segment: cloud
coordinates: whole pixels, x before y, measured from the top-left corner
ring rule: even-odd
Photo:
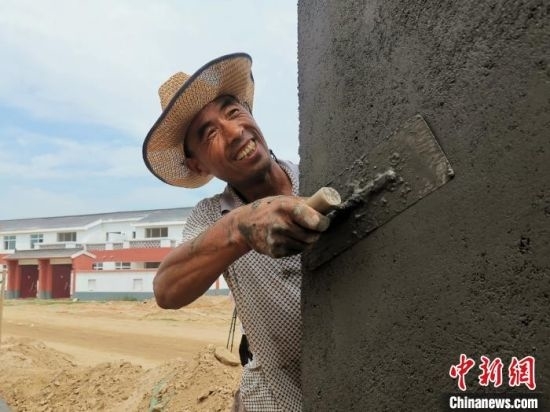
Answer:
[[[37,133],[15,128],[0,131],[0,175],[7,179],[49,180],[53,179],[62,180],[88,179],[94,177],[114,178],[143,177],[147,174],[141,159],[140,148],[134,145],[116,144],[112,142],[88,140],[77,140],[67,137],[53,136]]]
[[[178,207],[192,207],[200,200],[222,190],[224,185],[222,181],[214,180],[202,188],[193,190],[164,185],[157,185],[153,176],[141,180],[141,184],[125,185],[123,179],[116,185],[106,186],[99,181],[91,178],[86,186],[76,186],[70,191],[66,191],[63,187],[43,189],[38,181],[26,186],[24,190],[8,181],[3,187],[3,200],[0,204],[0,208],[11,207],[5,199],[17,199],[17,207],[12,207],[8,216],[1,214],[1,219],[14,219],[36,217],[66,216],[107,212],[158,209]],[[36,213],[36,205],[40,205],[40,214]]]
[[[154,176],[149,179],[144,179],[144,183],[140,186],[124,192],[124,196],[127,200],[127,203],[135,206],[127,210],[134,210],[137,204],[141,208],[151,209],[160,208],[166,208],[166,199],[172,207],[188,207],[193,206],[201,200],[206,197],[212,196],[212,193],[218,193],[222,191],[225,185],[224,183],[216,179],[214,179],[205,186],[197,189],[185,189],[178,187],[167,185],[157,185]]]
[[[9,207],[10,199],[17,199],[17,207],[11,210],[7,217],[3,214],[2,219],[12,219],[38,217],[57,216],[76,214],[84,214],[91,213],[93,209],[86,198],[84,198],[75,193],[69,193],[62,191],[55,191],[38,187],[30,186],[21,191],[20,187],[8,184],[3,186],[3,195],[2,208]],[[36,205],[40,205],[40,214],[36,214]]]
[[[123,130],[141,138],[160,112],[156,92],[160,83],[177,70],[193,71],[209,60],[221,54],[243,50],[263,56],[257,67],[267,75],[256,77],[267,79],[284,65],[291,73],[295,71],[296,49],[291,30],[296,30],[292,13],[280,6],[265,7],[250,1],[220,2],[216,1],[179,2],[173,1],[154,2],[139,0],[100,0],[75,2],[70,0],[5,0],[0,5],[0,34],[3,65],[0,80],[0,100],[26,110],[38,117],[57,120],[64,119],[99,123]]]
[[[161,112],[156,90],[175,71],[193,72],[211,59],[227,53],[244,51],[253,55],[256,86],[254,115],[278,157],[297,161],[298,133],[296,1],[282,0],[277,2],[198,0],[185,1],[111,0],[1,0],[0,5],[0,51],[2,58],[0,69],[0,174],[5,198],[18,199],[17,204],[1,205],[3,216],[49,216],[56,210],[61,214],[112,210],[171,207],[192,204],[220,189],[221,185],[212,184],[203,189],[192,191],[167,186],[150,175],[141,158],[141,142]],[[121,191],[127,194],[125,198],[115,198]]]

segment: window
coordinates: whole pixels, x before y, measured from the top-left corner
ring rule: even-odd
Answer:
[[[115,262],[115,269],[118,270],[127,270],[131,269],[131,263],[129,262]]]
[[[157,238],[168,237],[168,227],[161,227],[157,228],[146,228],[145,231],[145,237],[148,238]]]
[[[143,289],[143,279],[141,278],[136,278],[134,279],[133,280],[133,291],[142,291]]]
[[[30,243],[31,250],[32,249],[38,248],[34,246],[39,243],[43,243],[43,234],[39,233],[41,234],[31,234]]]
[[[145,269],[155,269],[159,267],[160,266],[160,262],[145,262]]]
[[[8,235],[10,236],[4,236],[4,250],[15,250],[16,246],[16,236],[12,235]]]
[[[76,242],[76,232],[61,232],[57,233],[57,241],[60,242]]]
[[[92,269],[95,270],[103,270],[103,262],[97,262],[92,264]]]
[[[122,239],[122,232],[117,232],[114,231],[110,232],[106,232],[106,242],[110,242],[119,241]]]
[[[88,279],[88,291],[95,291],[96,287],[96,279]]]

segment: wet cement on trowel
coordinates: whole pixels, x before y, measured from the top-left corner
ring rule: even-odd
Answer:
[[[330,184],[342,191],[346,200],[331,214],[333,223],[326,234],[304,255],[304,263],[308,269],[313,269],[335,257],[371,232],[450,181],[454,174],[452,167],[422,116],[416,115],[406,121],[391,135],[372,150],[362,156],[333,179]],[[341,219],[351,212],[353,212],[353,219]],[[333,237],[340,238],[338,242],[331,241]]]
[[[301,191],[310,195],[382,141],[407,119],[418,113],[425,117],[456,172],[455,179],[410,207],[325,264],[303,276],[303,382],[305,411],[442,410],[445,393],[458,392],[457,383],[448,374],[462,352],[475,360],[477,365],[467,376],[467,394],[482,392],[530,392],[525,386],[510,388],[507,384],[507,368],[512,357],[534,356],[536,360],[536,383],[546,405],[550,405],[550,197],[550,98],[550,21],[547,1],[438,2],[392,1],[317,2],[309,0],[298,3]],[[500,357],[504,364],[504,384],[499,388],[482,388],[478,381],[480,356]],[[350,232],[331,237],[330,242],[341,242]]]

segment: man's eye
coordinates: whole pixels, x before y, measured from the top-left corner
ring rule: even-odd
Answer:
[[[235,108],[230,109],[227,114],[228,117],[230,118],[234,117],[239,113],[239,109],[235,107]]]
[[[204,133],[202,136],[204,137],[202,138],[208,140],[214,138],[216,133],[216,129],[214,128],[208,128]]]

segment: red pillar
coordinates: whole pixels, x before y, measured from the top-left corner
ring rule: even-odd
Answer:
[[[18,263],[18,261],[7,260],[8,268],[8,272],[7,291],[6,298],[18,298],[20,293],[20,284],[19,280],[20,274]]]
[[[49,299],[50,298],[52,297],[53,282],[52,267],[52,266],[49,260],[48,262],[46,274],[46,278],[45,276],[46,282],[45,291]]]
[[[75,292],[76,280],[77,270],[76,270],[73,265],[73,269],[71,272],[71,291],[70,293],[71,297],[73,296]]]
[[[39,275],[38,282],[38,297],[42,299],[47,299],[51,298],[51,289],[52,288],[48,289],[48,279],[51,278],[51,270],[50,263],[49,259],[40,259],[38,266]]]

